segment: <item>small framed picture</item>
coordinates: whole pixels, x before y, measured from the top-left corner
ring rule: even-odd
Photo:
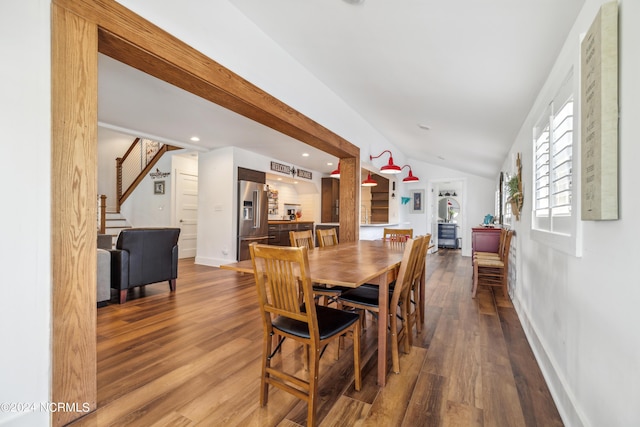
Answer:
[[[155,181],[154,184],[154,194],[161,194],[159,195],[165,194],[165,181],[163,180],[161,181]]]
[[[412,190],[411,193],[411,213],[424,213],[424,190]]]

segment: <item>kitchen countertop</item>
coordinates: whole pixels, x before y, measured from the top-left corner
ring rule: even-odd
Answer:
[[[268,224],[285,224],[304,223],[314,223],[314,221],[302,220],[270,220],[269,219]]]

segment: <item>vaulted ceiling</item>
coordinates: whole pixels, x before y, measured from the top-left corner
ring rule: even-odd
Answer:
[[[425,0],[384,1],[380,0],[219,0],[234,6],[262,32],[350,107],[409,158],[491,178],[497,173],[585,0],[494,0],[481,2],[476,0],[429,1]],[[205,149],[233,145],[322,172],[333,169],[325,163],[336,160],[288,137],[101,55],[99,81],[99,120],[101,124],[185,146]],[[210,14],[193,12],[198,5],[183,8],[195,28],[206,28]],[[126,7],[144,3],[140,0],[122,0]],[[187,139],[197,133],[201,142],[194,143]],[[310,152],[310,157],[301,158],[302,152]],[[146,8],[162,7],[155,2]]]

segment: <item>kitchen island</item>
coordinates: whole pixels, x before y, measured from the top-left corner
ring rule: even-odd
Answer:
[[[290,246],[289,231],[297,231],[310,230],[314,233],[314,221],[290,220],[268,220],[268,233],[269,239],[268,241],[269,245],[286,246]]]

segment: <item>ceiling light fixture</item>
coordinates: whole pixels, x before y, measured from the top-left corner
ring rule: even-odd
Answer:
[[[402,166],[401,170],[402,168],[403,170],[406,166],[407,167],[409,168],[409,172],[407,177],[406,177],[401,181],[404,183],[419,182],[419,178],[413,175],[412,172],[411,166],[407,164],[407,165]]]
[[[336,178],[340,178],[340,163],[339,161],[337,169],[331,172],[330,177]]]
[[[370,154],[370,160],[381,157],[383,154],[388,152],[390,156],[388,164],[380,168],[380,173],[389,174],[396,174],[401,172],[401,168],[394,164],[393,161],[392,153],[388,150],[384,150],[382,153],[376,156],[371,156]]]
[[[367,179],[364,180],[361,185],[365,187],[369,187],[376,186],[379,184],[371,177],[371,173],[368,173]]]
[[[196,136],[194,136],[190,138],[191,141],[196,142],[200,141],[200,138]]]

